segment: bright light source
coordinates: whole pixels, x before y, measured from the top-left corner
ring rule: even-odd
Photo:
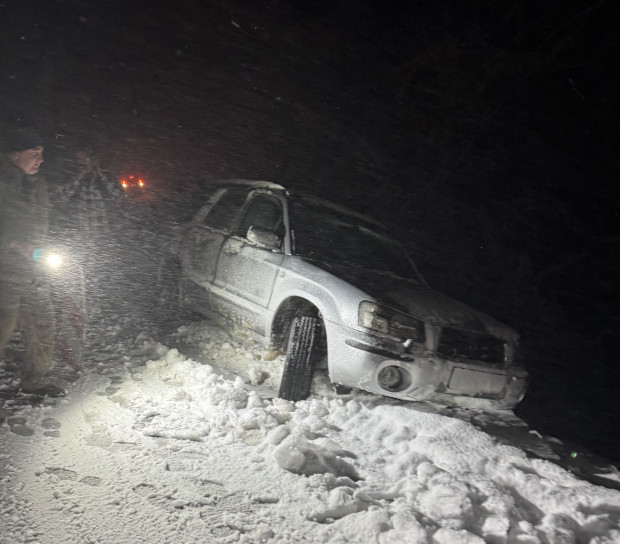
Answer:
[[[58,268],[62,264],[62,260],[61,256],[57,253],[52,253],[45,255],[45,262],[49,267],[54,268]]]

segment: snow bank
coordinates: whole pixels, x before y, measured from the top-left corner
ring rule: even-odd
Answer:
[[[15,434],[9,422],[0,427],[1,501],[1,543],[67,543],[262,542],[405,543],[444,544],[463,543],[620,543],[620,492],[586,482],[547,460],[529,458],[522,449],[507,445],[465,421],[421,410],[419,404],[390,402],[374,396],[340,398],[315,396],[299,403],[261,397],[246,378],[226,379],[211,366],[156,342],[145,342],[140,356],[148,361],[138,361],[128,345],[118,347],[118,359],[97,365],[72,389],[70,398],[53,406],[26,407],[20,415],[34,432],[29,436]],[[198,350],[245,358],[249,376],[263,373],[261,360],[203,325]],[[186,329],[186,339],[197,332]]]

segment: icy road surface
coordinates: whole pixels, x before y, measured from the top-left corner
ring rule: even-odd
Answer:
[[[190,542],[219,543],[420,543],[431,544],[478,543],[620,543],[620,495],[616,468],[579,451],[573,460],[570,448],[555,439],[541,437],[510,413],[485,414],[469,410],[457,410],[426,403],[405,403],[360,393],[337,396],[319,382],[311,399],[296,403],[270,398],[282,358],[267,362],[262,351],[248,339],[203,321],[188,324],[167,335],[123,335],[123,324],[102,328],[89,354],[82,377],[68,386],[70,395],[65,399],[9,408],[0,427],[0,543],[147,544]]]

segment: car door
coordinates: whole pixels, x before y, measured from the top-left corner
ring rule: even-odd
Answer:
[[[245,187],[231,187],[224,189],[220,189],[214,196],[214,202],[199,213],[190,227],[185,237],[182,248],[182,262],[190,279],[205,288],[210,289],[214,281],[217,263],[222,245],[226,237],[230,235],[232,227],[236,223],[250,189]]]
[[[213,302],[214,306],[218,306],[235,321],[264,335],[265,312],[268,306],[274,284],[284,257],[282,248],[266,247],[250,241],[247,236],[250,227],[263,229],[277,235],[280,240],[284,240],[285,231],[282,201],[272,193],[255,191],[248,200],[240,221],[233,234],[224,241],[217,266]]]

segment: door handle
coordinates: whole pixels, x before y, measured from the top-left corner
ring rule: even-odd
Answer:
[[[229,255],[237,255],[240,253],[239,249],[233,246],[225,246],[223,250],[224,252],[225,253]]]

